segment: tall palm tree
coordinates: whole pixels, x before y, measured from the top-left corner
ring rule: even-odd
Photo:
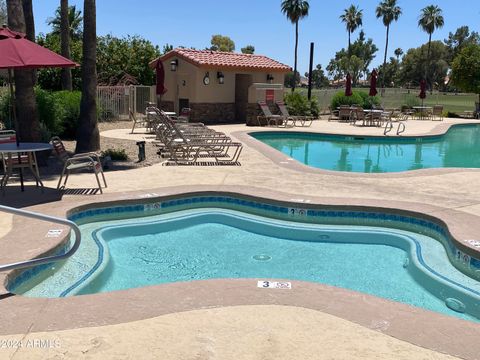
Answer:
[[[341,21],[345,24],[348,34],[348,51],[349,57],[351,54],[351,35],[358,27],[362,26],[363,10],[361,10],[356,6],[352,4],[348,9],[344,9],[344,13],[340,16]]]
[[[425,67],[425,76],[427,83],[430,87],[428,76],[428,70],[430,63],[430,59],[431,41],[432,35],[437,28],[443,27],[444,23],[444,19],[442,13],[442,9],[435,5],[429,5],[421,10],[421,14],[418,22],[418,26],[422,28],[422,30],[429,34],[428,48],[427,55],[427,63]]]
[[[81,75],[82,81],[82,94],[80,108],[80,117],[77,132],[77,137],[76,152],[87,152],[100,150],[100,139],[97,121],[96,91],[97,85],[96,60],[96,0],[84,0],[84,20],[83,43],[83,55]]]
[[[61,0],[60,10],[61,20],[60,26],[61,48],[61,55],[66,58],[70,59],[70,36],[69,17],[68,15],[69,11],[68,4],[68,0]],[[72,76],[70,68],[63,68],[61,74],[62,89],[65,90],[72,91]]]
[[[81,13],[81,11],[77,9],[75,5],[71,6],[66,5],[68,6],[69,35],[71,39],[76,39],[80,38],[81,34],[81,28],[83,20]],[[52,28],[54,34],[61,35],[62,6],[62,4],[55,12],[55,17],[49,18],[47,22]]]
[[[292,23],[295,24],[295,43],[294,66],[294,75],[292,78],[292,92],[294,92],[296,83],[297,65],[298,41],[298,25],[300,20],[308,15],[309,9],[309,5],[308,1],[304,0],[283,0],[281,4],[281,10]]]
[[[35,96],[34,92],[35,78],[33,70],[23,69],[14,71],[17,121],[19,125],[19,138],[23,141],[32,142],[39,141],[41,137]],[[26,14],[30,22],[27,27],[24,11],[24,3],[28,2],[25,7],[32,9],[31,0],[7,0],[8,25],[13,30],[28,34],[29,38],[33,34],[34,38],[33,16]]]
[[[384,57],[383,67],[384,71],[386,68],[387,56],[389,40],[389,31],[392,21],[397,21],[400,16],[402,12],[401,8],[397,4],[397,0],[382,0],[376,9],[376,18],[382,18],[383,23],[386,28],[386,41]],[[385,86],[385,76],[382,74],[380,74],[382,78],[382,90]],[[383,90],[382,93],[383,96]]]
[[[405,53],[404,52],[403,50],[404,49],[398,48],[396,49],[395,49],[394,53],[397,58],[397,61],[399,61],[401,56]]]

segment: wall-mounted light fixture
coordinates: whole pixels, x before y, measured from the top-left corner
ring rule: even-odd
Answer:
[[[217,77],[219,84],[224,84],[224,78],[225,80],[223,73],[221,72],[217,72]]]
[[[274,79],[273,75],[269,74],[267,74],[267,82],[272,82]]]
[[[170,63],[171,71],[176,71],[178,66],[178,59],[174,59],[176,60],[172,60]]]

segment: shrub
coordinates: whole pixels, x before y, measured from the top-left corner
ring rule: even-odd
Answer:
[[[58,120],[61,126],[61,130],[58,134],[63,138],[71,139],[75,138],[79,120],[80,112],[81,91],[75,91],[71,92],[69,91],[61,91],[57,92],[53,92],[52,94],[55,103],[58,107]]]
[[[444,111],[442,115],[445,117],[452,118],[460,118],[459,114],[458,114],[454,112],[448,111]]]
[[[290,93],[285,96],[284,100],[288,110],[289,114],[293,116],[318,116],[319,112],[319,108],[318,106],[317,99],[313,98],[309,101],[307,97],[299,93],[295,92],[296,93]]]
[[[108,157],[110,157],[112,161],[124,161],[128,160],[128,156],[126,153],[125,149],[115,149],[109,148],[107,149],[101,153],[102,157],[110,156]]]
[[[77,91],[72,92],[66,91],[52,92],[36,87],[35,91],[38,113],[42,138],[50,134],[64,138],[71,139],[75,138],[80,112],[80,106],[81,92]],[[9,105],[10,97],[9,93],[4,93],[0,98],[0,121],[4,122],[4,126],[13,128],[14,124],[4,120],[9,119]],[[47,138],[44,140],[50,140]]]
[[[380,100],[378,96],[372,97],[369,96],[368,93],[361,91],[353,91],[351,96],[346,96],[344,91],[338,91],[333,97],[331,101],[331,105],[332,109],[335,109],[342,105],[347,105],[351,106],[354,105],[358,105],[366,109],[371,109],[373,105],[378,106],[380,105]]]
[[[417,96],[413,95],[407,95],[405,99],[405,106],[408,108],[412,108],[415,106],[419,106],[420,104],[420,100]]]
[[[360,105],[364,102],[363,101],[362,97],[357,93],[359,92],[353,92],[352,96],[349,96],[349,97],[345,95],[344,91],[338,91],[333,97],[331,101],[331,105],[332,109],[335,109],[342,105],[350,105],[348,106],[356,105]]]

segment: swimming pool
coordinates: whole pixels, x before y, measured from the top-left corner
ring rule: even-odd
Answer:
[[[252,137],[272,147],[290,157],[304,164],[317,168],[336,171],[367,173],[381,173],[396,172],[432,168],[480,168],[480,125],[454,125],[445,135],[413,138],[403,137],[392,138],[387,137],[346,136],[291,132],[261,132],[249,133]]]
[[[466,319],[480,318],[480,291],[478,281],[458,270],[463,267],[478,275],[480,270],[480,260],[468,256],[468,265],[451,242],[445,229],[438,224],[401,215],[357,211],[290,208],[279,204],[248,200],[229,196],[195,196],[159,202],[85,210],[71,214],[70,218],[80,224],[84,239],[78,252],[70,259],[62,264],[44,267],[11,280],[8,287],[11,292],[33,297],[59,297],[111,291],[174,282],[208,279],[233,278],[285,279],[309,281],[347,288]],[[445,305],[446,301],[464,308],[465,313],[455,312]]]

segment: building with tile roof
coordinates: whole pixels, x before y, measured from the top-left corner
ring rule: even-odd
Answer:
[[[257,103],[263,100],[271,103],[283,100],[283,86],[285,73],[292,71],[289,66],[262,55],[236,53],[177,48],[150,62],[150,66],[157,69],[160,61],[163,66],[164,76],[164,86],[167,90],[161,97],[161,105],[163,109],[179,113],[182,108],[191,108],[190,120],[211,123],[237,123],[248,122],[256,118],[259,109]]]

